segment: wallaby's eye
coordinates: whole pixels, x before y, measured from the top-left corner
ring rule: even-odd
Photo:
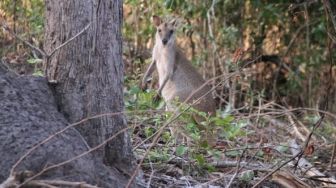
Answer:
[[[158,32],[161,33],[161,29],[158,29]]]

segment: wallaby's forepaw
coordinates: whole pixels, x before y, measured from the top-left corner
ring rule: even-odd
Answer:
[[[139,84],[139,88],[143,91],[147,90],[147,84],[145,83],[140,82],[142,83]]]
[[[160,94],[157,93],[153,98],[153,102],[155,103],[159,102],[161,98]]]

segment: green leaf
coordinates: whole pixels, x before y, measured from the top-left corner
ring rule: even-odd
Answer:
[[[31,75],[36,76],[44,76],[42,71],[40,70],[39,70],[35,72]]]
[[[145,133],[146,137],[151,137],[149,136],[153,135],[154,131],[154,129],[149,127],[150,128],[146,127],[145,129]]]
[[[181,145],[177,147],[176,150],[176,154],[179,156],[181,156],[185,154],[185,153],[188,149],[189,148]]]
[[[204,165],[205,164],[205,160],[203,155],[198,154],[198,156],[197,154],[195,158],[197,162],[199,165]]]
[[[243,172],[242,172],[241,176],[239,178],[241,181],[248,182],[252,181],[253,177],[254,179],[254,174],[253,170],[248,170]]]
[[[263,158],[264,156],[264,152],[262,151],[258,151],[256,155],[257,156]]]
[[[236,157],[240,156],[242,152],[239,150],[235,150],[231,151],[225,152],[225,155],[229,157]]]
[[[207,170],[210,172],[215,172],[216,168],[212,165],[207,165]]]
[[[208,152],[207,153],[213,157],[215,158],[213,159],[220,160],[221,160],[222,155],[222,151],[211,149],[206,151]]]
[[[284,145],[278,145],[280,146],[276,146],[275,149],[276,150],[281,153],[286,153],[284,152],[288,151],[289,147]]]
[[[217,126],[226,126],[230,124],[234,119],[234,117],[232,116],[227,116],[224,118],[215,118],[214,121]]]
[[[41,59],[29,59],[26,61],[30,64],[34,64],[41,63],[44,61]]]
[[[162,136],[162,138],[164,142],[168,142],[171,138],[171,136],[170,132],[164,132]]]
[[[141,91],[139,87],[135,86],[131,87],[129,91],[131,95],[132,94],[136,94],[140,92]]]

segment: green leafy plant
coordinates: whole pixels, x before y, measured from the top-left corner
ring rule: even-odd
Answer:
[[[154,149],[149,152],[149,157],[151,161],[152,162],[156,162],[158,161],[163,162],[168,161],[171,155],[170,156],[169,149],[166,147],[162,147],[164,148],[158,148]]]
[[[38,58],[30,58],[32,59],[28,59],[27,62],[29,64],[35,65],[34,66],[34,71],[32,75],[35,76],[42,76],[44,75],[42,69],[41,71],[41,67],[43,60]]]

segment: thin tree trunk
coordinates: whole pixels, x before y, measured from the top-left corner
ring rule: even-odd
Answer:
[[[50,53],[56,48],[83,30],[89,24],[89,28],[55,53],[48,63],[46,72],[49,80],[56,80],[55,89],[55,94],[60,110],[71,124],[84,118],[106,113],[121,112],[124,110],[123,96],[123,78],[122,45],[121,29],[122,23],[122,0],[46,0],[46,5],[45,40],[44,47],[46,52]],[[120,130],[126,127],[126,123],[124,114],[112,116],[106,116],[99,118],[92,119],[78,126],[77,128],[87,141],[90,147],[94,147],[116,133]],[[126,131],[110,142],[102,149],[95,153],[96,157],[101,157],[108,165],[116,167],[120,169],[130,171],[133,159],[129,136]]]

